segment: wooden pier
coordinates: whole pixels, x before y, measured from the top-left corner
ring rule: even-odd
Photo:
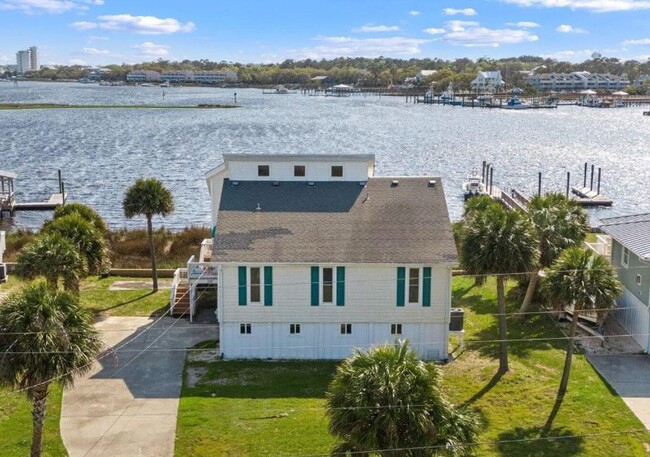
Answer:
[[[55,209],[59,206],[64,205],[67,197],[65,190],[63,181],[61,179],[61,171],[58,172],[58,187],[59,192],[52,194],[48,200],[37,202],[20,202],[16,201],[14,187],[14,181],[16,177],[15,173],[0,170],[0,220],[4,217],[5,213],[9,213],[9,217],[13,217],[16,211],[51,211]]]

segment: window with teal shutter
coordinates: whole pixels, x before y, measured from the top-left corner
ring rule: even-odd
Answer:
[[[396,299],[397,306],[404,306],[405,302],[405,278],[406,274],[405,267],[397,267],[397,295]]]
[[[247,268],[244,266],[240,266],[238,268],[239,282],[238,280],[239,286],[239,306],[247,306]]]
[[[336,306],[345,306],[345,267],[340,266],[336,268]]]
[[[273,306],[273,272],[271,266],[264,266],[264,306]]]
[[[424,267],[423,270],[422,304],[423,307],[429,307],[431,303],[431,274],[432,270],[431,267]]]
[[[320,273],[319,271],[319,267],[315,266],[311,266],[311,306],[319,306],[319,277]]]

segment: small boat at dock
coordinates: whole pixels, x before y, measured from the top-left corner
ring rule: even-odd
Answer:
[[[467,180],[463,185],[464,199],[467,200],[472,197],[480,195],[487,195],[487,189],[482,177],[476,170],[472,170]]]
[[[650,116],[650,111],[647,111],[643,112],[643,115],[646,116]]]
[[[294,91],[291,91],[284,86],[282,85],[278,85],[274,90],[270,90],[270,91],[263,90],[263,94],[285,95],[290,94],[294,94],[298,92]]]
[[[512,109],[516,110],[527,109],[531,108],[531,107],[528,103],[522,102],[518,96],[519,95],[513,95],[507,102],[505,105],[501,106],[504,109]]]

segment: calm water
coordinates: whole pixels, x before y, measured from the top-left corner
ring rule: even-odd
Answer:
[[[62,169],[69,199],[90,204],[104,216],[112,227],[143,225],[141,220],[126,221],[120,207],[125,189],[139,176],[158,176],[173,192],[177,210],[172,216],[155,221],[175,230],[191,224],[210,225],[209,197],[203,175],[221,162],[223,153],[375,153],[377,175],[433,175],[442,177],[452,218],[458,218],[462,211],[461,186],[471,168],[480,168],[482,159],[494,163],[496,183],[505,188],[515,187],[531,194],[537,190],[537,172],[543,172],[543,190],[564,190],[567,170],[572,173],[573,183],[581,182],[584,161],[603,168],[601,191],[615,201],[614,208],[592,211],[592,219],[650,210],[650,118],[641,115],[644,108],[590,109],[570,106],[551,110],[506,111],[406,104],[401,97],[370,97],[329,98],[297,95],[262,95],[262,90],[237,89],[237,98],[242,108],[223,110],[60,110],[0,111],[0,168],[18,173],[16,189],[19,200],[45,200],[56,188],[56,169]],[[71,83],[20,83],[19,87],[0,82],[0,102],[128,104],[162,103],[172,105],[231,102],[234,90],[207,88],[167,88],[149,87],[104,87]],[[13,226],[37,228],[47,213],[19,213],[12,222]]]

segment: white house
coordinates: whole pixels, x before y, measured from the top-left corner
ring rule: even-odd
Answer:
[[[500,71],[480,71],[477,76],[471,83],[473,90],[485,91],[489,88],[492,89],[496,89],[500,88],[503,84],[503,80]]]
[[[422,80],[426,78],[428,78],[436,74],[438,70],[421,70],[416,74],[415,78],[415,82],[418,83]]]
[[[129,82],[156,82],[160,80],[160,73],[156,71],[150,70],[134,70],[126,75],[126,80]]]
[[[451,268],[456,264],[457,255],[441,181],[435,177],[374,177],[374,155],[270,155],[224,154],[224,163],[207,174],[207,181],[212,200],[212,216],[215,227],[210,263],[201,265],[218,272],[218,309],[220,350],[225,358],[269,358],[340,359],[348,356],[354,347],[365,348],[380,343],[408,338],[423,358],[436,360],[447,359],[451,295]]]

